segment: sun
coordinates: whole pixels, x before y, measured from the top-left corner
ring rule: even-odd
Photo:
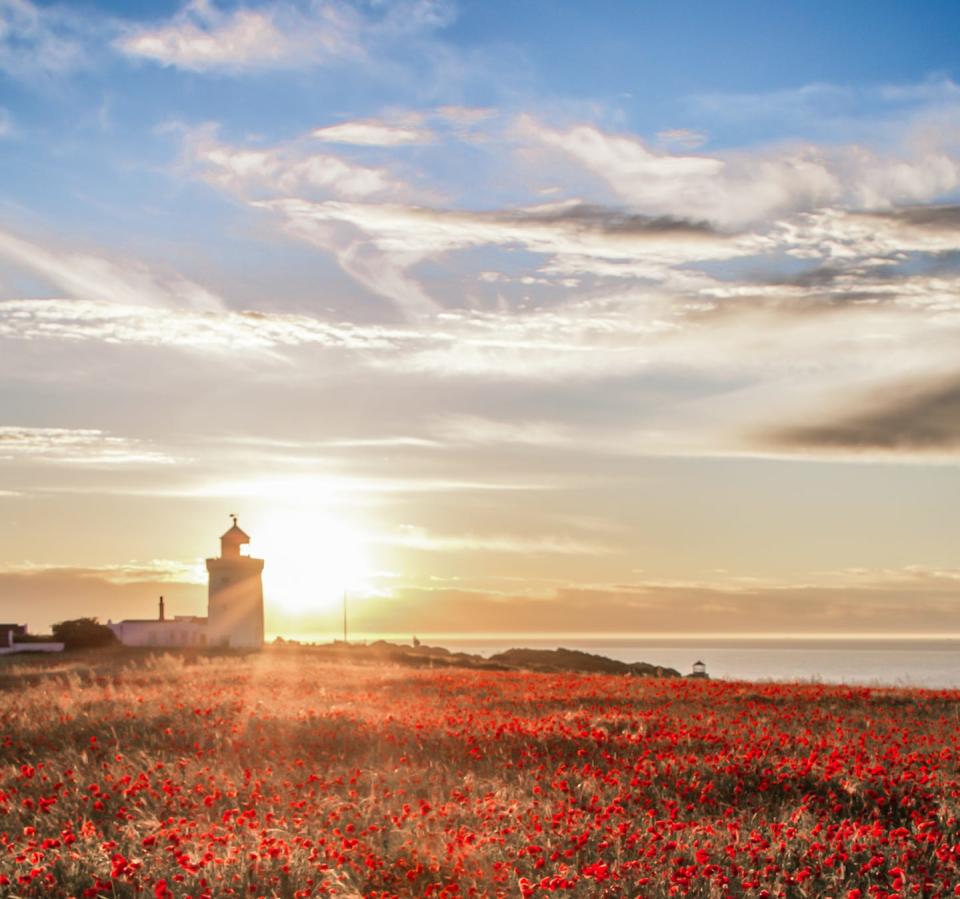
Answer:
[[[353,523],[313,510],[287,508],[268,513],[258,525],[251,549],[252,554],[265,559],[263,578],[266,603],[285,612],[299,614],[325,611],[340,605],[345,593],[363,593],[370,590],[371,569],[363,536]]]

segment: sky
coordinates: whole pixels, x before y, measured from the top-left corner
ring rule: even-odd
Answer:
[[[292,637],[336,632],[344,589],[356,632],[391,634],[594,634],[939,635],[960,633],[960,84],[955,45],[960,9],[954,2],[655,3],[468,0],[289,0],[54,3],[0,0],[0,617],[41,631],[65,617],[152,617],[162,593],[170,615],[205,613],[205,560],[236,512],[265,568],[267,632]]]

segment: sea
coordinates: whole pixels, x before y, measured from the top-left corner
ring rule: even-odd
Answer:
[[[703,662],[711,678],[755,682],[811,682],[946,689],[960,689],[960,635],[943,638],[924,637],[908,638],[833,638],[681,637],[550,635],[435,635],[419,635],[421,643],[488,657],[510,648],[552,649],[561,647],[593,653],[627,662],[641,661],[673,668],[687,675],[695,662]],[[411,636],[358,634],[349,639],[364,643],[378,638],[410,644]],[[331,633],[300,638],[322,643],[335,639]]]

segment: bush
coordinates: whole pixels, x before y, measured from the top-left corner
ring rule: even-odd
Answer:
[[[88,617],[55,623],[52,628],[54,641],[63,643],[66,649],[94,648],[113,645],[119,642],[111,629],[105,625],[99,623],[97,619]]]

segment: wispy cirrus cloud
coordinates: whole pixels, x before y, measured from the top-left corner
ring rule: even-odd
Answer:
[[[694,281],[696,294],[623,291],[558,306],[525,310],[448,310],[431,322],[393,326],[331,322],[320,316],[263,312],[209,312],[74,300],[13,300],[0,303],[0,335],[23,340],[89,340],[188,350],[227,351],[240,348],[272,352],[313,345],[352,353],[363,366],[386,371],[500,380],[511,379],[551,381],[617,378],[680,368],[702,384],[713,408],[720,408],[709,384],[732,379],[740,388],[729,400],[754,398],[758,416],[790,386],[794,401],[805,392],[815,407],[823,407],[820,394],[841,378],[849,391],[898,377],[934,371],[951,357],[958,324],[944,317],[957,283],[948,278],[912,275],[892,281],[835,273],[794,283]],[[868,303],[861,302],[871,283],[876,288]],[[883,365],[878,367],[876,347],[883,346]],[[771,392],[771,398],[760,403],[760,388]]]
[[[604,545],[556,535],[526,536],[503,534],[434,534],[423,528],[411,525],[402,525],[396,533],[376,536],[371,542],[430,552],[518,553],[536,555],[550,554],[595,556],[611,554],[614,550]]]
[[[489,107],[484,107],[453,105],[444,105],[436,108],[433,112],[435,116],[452,126],[462,135],[470,134],[471,130],[488,122],[499,114],[496,109]]]
[[[161,24],[131,27],[115,43],[126,55],[193,72],[219,72],[231,74],[262,70],[320,66],[348,60],[358,62],[366,58],[369,47],[447,24],[453,9],[441,0],[409,0],[378,9],[336,0],[311,0],[305,3],[273,2],[254,7],[242,6],[229,10],[222,9],[212,0],[192,0],[169,20]]]
[[[422,116],[414,114],[401,117],[393,121],[373,120],[355,120],[335,125],[325,126],[314,130],[311,135],[315,139],[323,142],[365,146],[390,147],[431,143],[436,137],[433,132],[424,126]]]
[[[166,559],[151,559],[146,561],[134,560],[109,565],[82,567],[52,563],[37,563],[29,561],[17,564],[6,565],[0,568],[0,575],[23,575],[41,577],[86,580],[94,579],[121,585],[143,583],[174,583],[207,584],[208,577],[203,561],[189,562]]]
[[[697,149],[707,141],[707,135],[703,132],[692,129],[682,128],[668,129],[657,132],[656,136],[660,145],[673,149],[688,151]]]
[[[604,274],[619,274],[616,267],[623,265],[632,277],[660,277],[668,266],[699,260],[732,258],[750,253],[749,240],[718,234],[701,222],[633,214],[620,209],[592,206],[575,201],[498,211],[465,211],[385,204],[363,204],[332,201],[321,203],[286,199],[260,202],[256,205],[282,215],[288,232],[334,253],[343,268],[371,290],[393,301],[413,315],[435,310],[438,304],[408,272],[417,263],[446,253],[476,247],[518,248],[552,257],[552,270],[568,274],[563,259],[576,271],[589,272],[591,259],[599,262]],[[331,224],[352,226],[350,231],[331,230]]]
[[[332,502],[334,498],[395,495],[520,492],[554,489],[557,483],[545,477],[535,481],[529,477],[456,478],[414,476],[410,477],[366,477],[341,474],[319,477],[313,474],[300,476],[252,477],[246,479],[214,480],[207,478],[188,483],[135,491],[136,495],[206,498],[263,498],[275,501],[301,501],[310,497],[316,502]]]
[[[70,72],[87,64],[87,55],[85,45],[89,28],[82,17],[63,6],[40,6],[28,0],[0,0],[0,71],[12,77],[33,83]]]
[[[749,122],[754,129],[758,126],[794,133],[798,130],[834,139],[849,140],[851,135],[896,139],[903,135],[905,119],[913,126],[939,119],[940,125],[955,117],[960,105],[960,87],[950,78],[941,74],[929,76],[919,81],[902,83],[845,84],[814,82],[772,90],[705,92],[687,97],[683,104],[685,114],[719,125],[738,125]]]
[[[174,272],[159,272],[137,260],[119,259],[72,251],[63,252],[25,239],[11,233],[0,231],[0,255],[15,265],[26,269],[78,299],[124,304],[163,305],[181,305],[189,308],[213,310],[222,308],[222,300],[210,291]]]
[[[391,589],[392,600],[380,603],[374,612],[358,605],[354,615],[356,628],[401,633],[414,615],[422,632],[448,633],[466,630],[462,622],[470,622],[470,630],[510,634],[543,632],[545,619],[550,621],[550,632],[605,634],[684,635],[825,636],[942,635],[956,633],[954,613],[958,589],[955,572],[939,572],[913,566],[901,570],[865,571],[842,577],[812,577],[799,583],[772,582],[764,578],[721,579],[699,582],[663,579],[620,584],[568,584],[545,589],[536,585],[527,590],[490,590],[453,586],[419,587],[400,585]]]
[[[191,0],[169,21],[159,25],[134,27],[116,41],[118,48],[127,55],[182,69],[199,72],[217,70],[228,72],[313,65],[361,55],[358,39],[360,19],[348,5],[314,3],[306,13],[293,4],[276,3],[260,8],[241,7],[226,12],[209,0]]]
[[[99,429],[83,429],[28,427],[6,425],[0,427],[0,459],[14,460],[25,459],[63,464],[110,465],[144,465],[171,464],[174,459],[137,439],[114,435]]]
[[[391,347],[406,336],[401,332],[373,325],[369,327],[330,323],[316,317],[254,312],[210,312],[77,300],[56,299],[50,300],[32,299],[0,302],[0,336],[26,340],[53,339],[74,341],[87,340],[116,344],[175,347],[197,350],[228,351],[232,349],[259,350],[315,344],[358,350]]]
[[[433,424],[433,432],[443,439],[456,445],[471,446],[509,445],[559,448],[571,443],[570,430],[556,422],[548,421],[532,421],[512,422],[474,416],[447,416]]]

